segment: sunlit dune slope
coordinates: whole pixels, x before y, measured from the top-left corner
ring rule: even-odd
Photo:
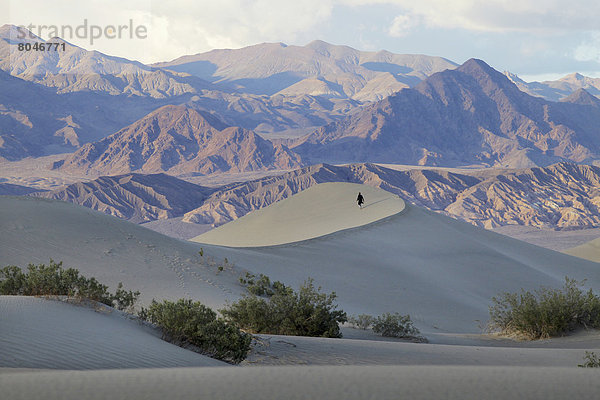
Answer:
[[[196,242],[235,247],[245,247],[268,246],[301,241],[322,236],[347,229],[365,225],[401,212],[405,206],[404,201],[397,196],[383,190],[364,185],[349,183],[323,183],[309,188],[289,198],[253,212],[192,239]],[[366,200],[362,210],[357,206],[356,199],[360,191]]]

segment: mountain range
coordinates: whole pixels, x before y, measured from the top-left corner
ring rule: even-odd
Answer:
[[[298,169],[278,175],[211,188],[195,185],[165,174],[142,175],[134,173],[111,177],[101,177],[88,182],[76,183],[61,189],[30,195],[67,201],[95,209],[137,223],[179,217],[185,222],[218,226],[291,196],[319,183],[344,182],[366,184],[397,194],[408,202],[482,227],[491,228],[509,225],[522,225],[559,230],[589,228],[600,226],[600,167],[563,163],[548,166],[514,170],[489,169],[455,172],[445,170],[412,168],[404,170],[396,170],[368,163],[343,166],[320,164]],[[5,194],[27,194],[23,186],[13,193],[8,186]]]
[[[562,229],[596,225],[596,167],[571,164],[595,164],[600,158],[600,100],[596,97],[598,81],[575,74],[554,82],[527,84],[514,75],[498,72],[481,60],[472,59],[459,66],[444,58],[361,51],[317,41],[301,47],[267,43],[236,50],[216,50],[149,66],[67,44],[65,52],[17,52],[13,26],[2,26],[0,36],[0,157],[9,160],[72,151],[52,167],[66,173],[87,173],[92,177],[114,175],[41,195],[80,203],[137,222],[182,216],[184,221],[219,225],[323,181],[366,183],[397,193],[409,201],[487,227],[516,223]],[[191,186],[168,175],[138,175],[168,173],[179,177],[269,170],[290,171],[282,175],[213,189]],[[512,171],[458,173],[439,170],[394,171],[372,163],[454,167],[463,166],[506,168]],[[189,202],[172,195],[179,190],[195,192]],[[25,188],[3,185],[4,193],[27,193]]]
[[[168,172],[172,174],[193,173],[206,175],[221,172],[243,172],[270,169],[292,169],[301,166],[300,158],[283,145],[271,143],[253,132],[239,127],[229,127],[211,115],[188,107],[168,105],[158,109],[127,127],[97,142],[86,144],[62,161],[55,164],[54,168],[66,171],[112,175],[136,171],[148,173]]]
[[[99,140],[142,117],[164,103],[160,100],[145,98],[134,98],[122,95],[114,96],[103,93],[77,92],[62,94],[57,94],[55,89],[47,87],[15,77],[0,69],[0,157],[9,160],[17,160],[27,157],[37,157],[57,153],[72,152],[87,142]]]
[[[58,38],[46,41],[31,33],[23,35],[23,28],[18,28],[12,25],[5,25],[0,28],[0,68],[14,76],[57,89],[58,93],[66,93],[84,91],[104,92],[114,95],[125,94],[158,98],[177,96],[187,93],[196,93],[201,89],[209,88],[210,84],[194,76],[153,69],[140,63],[117,57],[109,56],[96,51],[88,51]],[[15,43],[48,43],[46,42],[64,44],[64,50],[50,51],[19,51]]]
[[[293,169],[307,164],[368,162],[455,167],[469,165],[487,167],[523,168],[548,165],[562,161],[593,164],[600,156],[600,100],[581,89],[559,102],[550,102],[524,93],[509,79],[480,60],[471,59],[457,69],[436,73],[413,88],[409,88],[357,110],[347,117],[324,126],[296,140],[270,142],[243,128],[228,128],[213,115],[187,106],[164,106],[114,134],[99,141],[85,145],[56,167],[64,171],[86,171],[101,175],[131,172],[155,173],[168,171],[172,174],[193,173],[206,174],[274,169]]]
[[[289,145],[308,162],[373,162],[420,165],[452,166],[469,165],[519,168],[550,164],[565,160],[589,164],[600,157],[600,101],[582,89],[560,103],[550,102],[524,93],[504,75],[489,66],[481,60],[471,59],[456,69],[436,73],[413,88],[405,89],[382,100],[367,106],[348,117],[320,128]]]
[[[316,184],[327,182],[342,182],[361,183],[380,188],[399,196],[409,202],[482,227],[491,228],[508,225],[521,225],[557,229],[576,229],[596,227],[600,224],[600,167],[560,163],[543,168],[538,167],[518,170],[489,170],[460,173],[441,170],[417,169],[398,171],[371,164],[357,164],[346,166],[316,165],[277,176],[233,185],[217,190],[208,197],[201,206],[186,213],[182,221],[206,224],[220,225],[290,196]]]
[[[281,43],[262,44],[235,50],[216,50],[149,66],[133,61],[83,49],[65,42],[65,52],[19,52],[16,48],[16,27],[7,25],[0,28],[0,144],[0,157],[10,160],[74,151],[87,144],[98,142],[168,104],[185,106],[214,116],[228,126],[243,128],[290,147],[297,155],[286,152],[292,158],[302,157],[304,164],[326,162],[380,162],[446,166],[465,165],[524,167],[549,164],[565,160],[586,163],[594,162],[598,153],[597,133],[598,113],[594,104],[596,97],[574,91],[559,104],[524,94],[507,78],[480,61],[472,59],[460,67],[444,58],[416,55],[402,55],[385,52],[365,52],[316,40],[305,46],[288,46]],[[563,79],[560,87],[564,95],[578,87],[596,88],[594,79],[576,75],[571,79]],[[138,170],[126,167],[120,171],[110,168],[101,173],[118,173]],[[203,171],[220,171],[224,168],[202,166]],[[168,170],[149,167],[143,172],[160,172]],[[29,40],[41,43],[42,39],[33,36]],[[257,159],[257,169],[265,162]],[[512,82],[520,82],[511,75]]]
[[[270,45],[261,45],[233,51],[222,51],[230,55],[217,57],[228,72],[228,81],[219,82],[212,76],[205,80],[194,74],[176,71],[177,67],[161,68],[77,47],[57,37],[46,41],[30,32],[21,40],[23,28],[5,24],[0,29],[0,70],[13,79],[2,77],[0,93],[10,93],[11,97],[1,99],[0,108],[4,120],[0,126],[0,156],[11,161],[26,157],[73,151],[86,143],[101,139],[166,104],[187,104],[219,116],[225,123],[262,133],[289,132],[296,136],[313,128],[327,124],[348,114],[366,102],[378,99],[407,86],[395,77],[401,69],[410,79],[405,82],[414,83],[440,69],[454,66],[452,62],[434,57],[405,55],[381,54],[373,59],[391,59],[382,66],[371,65],[375,61],[364,61],[373,71],[357,65],[344,73],[353,87],[361,86],[364,90],[354,99],[344,95],[338,96],[340,86],[319,75],[326,70],[339,73],[341,60],[335,53],[328,55],[320,49],[319,62],[323,64],[323,71],[314,70],[312,76],[306,68],[297,71],[296,62],[284,65],[275,53],[265,58],[265,51]],[[247,59],[261,60],[257,69],[268,70],[278,66],[277,76],[304,74],[305,82],[295,81],[279,93],[273,92],[269,96],[239,84],[250,76],[234,65],[248,65]],[[18,51],[16,43],[24,41],[37,44],[55,43],[64,44],[65,51]],[[305,47],[291,46],[284,56],[290,59],[301,59],[308,63],[307,57],[317,54],[314,45]],[[255,84],[268,86],[273,76],[261,76]],[[345,53],[358,55],[363,53],[344,47]],[[392,72],[374,71],[379,67],[392,68]],[[22,105],[21,97],[31,100],[31,104]],[[321,42],[322,47],[341,48]],[[39,104],[57,105],[43,107]]]
[[[116,217],[138,223],[181,216],[201,204],[214,190],[186,182],[164,174],[126,174],[122,175],[101,177],[92,181],[75,183],[61,189],[46,192],[34,193],[33,196],[66,201],[97,210]]]
[[[525,82],[515,74],[505,71],[505,75],[523,91],[533,96],[541,97],[553,101],[559,101],[567,97],[580,89],[584,89],[596,97],[600,97],[600,78],[592,78],[576,73],[569,74],[555,81],[531,82]]]
[[[434,73],[450,68],[456,68],[456,64],[444,58],[421,55],[410,55],[394,54],[386,51],[372,52],[359,51],[347,46],[334,45],[317,40],[305,46],[291,46],[281,43],[265,43],[234,50],[215,50],[200,54],[184,56],[169,62],[153,64],[154,67],[177,72],[185,72],[211,82],[226,84],[245,92],[266,95],[287,95],[308,94],[334,98],[349,98],[361,101],[373,101],[382,99],[399,90],[413,85]]]

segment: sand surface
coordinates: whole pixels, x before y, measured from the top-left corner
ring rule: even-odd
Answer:
[[[492,297],[502,292],[562,285],[565,275],[579,280],[587,279],[588,287],[600,289],[600,265],[535,246],[408,205],[399,213],[370,224],[296,243],[262,248],[233,248],[180,241],[113,217],[67,203],[31,198],[2,197],[0,201],[0,220],[4,229],[0,244],[0,265],[48,262],[49,258],[64,260],[65,264],[114,287],[122,280],[126,288],[142,292],[142,304],[153,299],[191,297],[217,309],[245,293],[237,279],[246,270],[264,274],[297,288],[310,276],[327,292],[336,291],[341,308],[349,314],[395,312],[408,313],[424,333],[480,333],[488,318]],[[324,202],[320,213],[336,220],[340,208],[336,203]],[[290,213],[302,216],[309,204],[298,201]],[[221,262],[226,257],[229,262],[222,272],[207,259]],[[204,247],[204,258],[197,253]],[[323,185],[336,190],[338,185]]]
[[[600,263],[600,238],[594,239],[580,245],[563,251],[565,253],[577,257],[595,262]]]
[[[124,314],[100,304],[70,304],[63,301],[32,297],[10,296],[0,296],[0,367],[24,368],[71,369],[99,369],[210,366],[227,366],[227,364],[176,346],[162,340],[156,330],[130,319]]]
[[[30,263],[48,263],[50,258],[64,262],[64,266],[78,269],[84,276],[96,278],[114,291],[119,282],[123,282],[126,289],[141,291],[140,303],[147,304],[154,298],[163,299],[194,298],[214,308],[219,308],[228,300],[236,299],[245,290],[238,284],[239,271],[229,263],[222,272],[217,269],[223,260],[212,257],[209,252],[205,252],[203,257],[199,256],[200,245],[171,238],[129,222],[87,208],[64,202],[37,198],[1,196],[0,201],[0,224],[2,231],[0,238],[0,266],[13,265],[25,267]]]
[[[237,368],[205,368],[56,372],[21,373],[0,375],[0,385],[3,389],[3,399],[10,400],[39,398],[68,400],[85,398],[90,399],[173,399],[345,399],[454,399],[458,400],[475,399],[596,399],[600,386],[598,371],[573,368],[525,367],[440,367],[418,366],[343,366],[333,367],[311,366],[287,367]]]
[[[42,199],[0,197],[0,220],[4,231],[0,239],[1,265],[46,262],[50,256],[114,286],[122,280],[127,288],[141,290],[147,303],[151,298],[193,297],[216,309],[244,293],[237,279],[245,270],[262,273],[296,287],[310,276],[326,291],[337,291],[339,306],[350,314],[393,312],[408,313],[431,343],[421,344],[381,338],[365,331],[343,328],[344,339],[305,338],[261,335],[244,366],[229,368],[146,369],[78,372],[29,372],[22,368],[56,368],[75,369],[206,365],[203,357],[183,349],[176,355],[172,346],[119,314],[105,314],[63,303],[41,299],[1,301],[0,341],[14,372],[3,369],[0,380],[6,398],[75,398],[325,398],[398,398],[399,394],[412,398],[563,398],[567,395],[579,398],[596,398],[599,372],[577,369],[586,349],[600,353],[600,334],[588,331],[571,337],[546,341],[518,342],[480,334],[487,319],[491,297],[505,291],[561,285],[565,275],[588,280],[588,287],[600,288],[600,264],[541,248],[408,205],[401,211],[364,225],[289,244],[252,248],[234,248],[180,241],[76,205]],[[324,219],[337,220],[345,211],[332,202],[323,202],[320,212]],[[306,202],[298,202],[286,212],[300,216],[308,214]],[[221,272],[206,260],[221,260],[227,256],[230,265]],[[120,354],[124,346],[133,353],[124,360]],[[97,352],[94,346],[108,346]]]
[[[197,242],[234,247],[247,247],[268,246],[296,242],[322,236],[347,229],[365,225],[400,212],[405,208],[405,202],[397,196],[383,190],[364,185],[348,183],[323,183],[309,188],[291,197],[257,210],[190,240]],[[357,207],[356,199],[359,192],[363,194],[366,202],[361,210]]]
[[[479,333],[488,320],[492,297],[506,291],[514,292],[522,289],[537,289],[542,285],[554,287],[562,286],[565,276],[580,280],[587,279],[587,287],[600,289],[600,265],[532,245],[412,206],[408,205],[401,213],[368,225],[293,244],[252,249],[230,248],[204,245],[212,254],[229,259],[239,266],[297,287],[310,276],[326,291],[336,291],[341,308],[350,314],[366,313],[376,315],[386,312],[410,314],[416,325],[427,334],[436,332]]]
[[[531,226],[511,225],[490,229],[490,230],[504,235],[542,247],[557,251],[564,251],[581,245],[595,239],[600,238],[600,228],[556,231],[551,229],[543,229]]]
[[[480,335],[468,337],[457,335],[438,337],[430,337],[431,343],[417,343],[395,338],[383,338],[368,331],[354,330],[346,328],[342,339],[271,335],[261,335],[249,356],[242,364],[251,366],[280,365],[423,365],[502,366],[575,367],[583,362],[585,351],[594,351],[599,354],[600,344],[600,334],[596,331],[583,332],[572,338],[562,338],[540,341],[520,341]],[[453,344],[442,344],[434,342],[444,342]]]
[[[141,224],[141,226],[171,237],[182,240],[188,240],[213,229],[211,224],[200,224],[184,222],[182,221],[183,217],[177,217],[166,219],[156,220]]]

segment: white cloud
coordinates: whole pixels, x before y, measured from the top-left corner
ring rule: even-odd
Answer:
[[[66,39],[78,45],[145,62],[164,61],[186,54],[202,52],[217,48],[236,48],[262,42],[286,41],[291,43],[300,35],[309,32],[330,19],[334,0],[307,0],[295,1],[257,0],[175,0],[167,1],[131,0],[126,2],[114,0],[89,0],[77,2],[66,0],[56,0],[50,8],[43,0],[31,0],[25,8],[18,0],[0,0],[4,6],[8,1],[9,12],[1,16],[0,24],[7,23],[18,25],[67,25],[78,26],[87,18],[88,23],[101,26],[126,23],[132,18],[136,24],[144,24],[148,29],[148,40],[111,40],[104,38],[96,40],[92,46],[88,40],[75,38]]]
[[[177,0],[165,1],[139,0],[90,0],[75,2],[71,0],[54,0],[51,8],[43,0],[30,0],[26,8],[18,0],[0,0],[2,7],[8,3],[9,12],[0,15],[0,23],[29,24],[80,24],[86,17],[91,24],[103,25],[124,23],[131,19],[148,27],[148,39],[118,40],[100,39],[90,47],[89,41],[72,39],[75,44],[88,48],[92,47],[107,53],[148,62],[169,60],[184,54],[192,54],[216,48],[237,48],[257,43],[281,41],[291,43],[301,40],[323,38],[320,32],[335,31],[354,35],[358,28],[339,18],[335,11],[337,7],[373,6],[375,11],[381,6],[381,16],[376,22],[389,21],[390,9],[395,17],[385,32],[392,37],[402,37],[420,26],[489,32],[524,31],[544,37],[547,33],[560,34],[566,31],[597,31],[600,2],[593,0],[570,0],[567,6],[563,0],[299,0]],[[582,44],[576,52],[578,58],[595,57],[594,49],[597,43]],[[373,25],[375,17],[371,16],[371,20],[365,20],[365,26]]]
[[[407,35],[417,24],[414,17],[410,17],[406,15],[397,15],[394,19],[388,31],[388,34],[393,37],[403,37]]]
[[[410,17],[421,17],[426,26],[441,28],[459,28],[478,31],[535,31],[588,30],[598,29],[598,17],[600,13],[600,2],[593,0],[570,0],[566,6],[563,0],[418,0],[339,0],[344,4],[352,6],[384,4],[398,7],[403,15]]]
[[[267,41],[272,42],[279,41],[292,42],[301,34],[309,32],[328,20],[332,16],[333,0],[307,0],[290,2],[286,1],[260,0],[249,1],[245,0],[231,0],[191,2],[187,0],[174,0],[155,5],[152,12],[155,16],[168,20],[168,35],[173,44],[196,49],[192,52],[206,51],[215,48],[236,48]]]

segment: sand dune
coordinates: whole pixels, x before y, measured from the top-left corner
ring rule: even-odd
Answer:
[[[402,212],[374,223],[302,242],[271,247],[244,249],[203,245],[219,257],[227,257],[241,267],[296,286],[310,276],[327,291],[336,291],[341,308],[352,314],[358,313],[379,314],[385,312],[409,313],[418,327],[427,332],[479,333],[489,318],[488,310],[493,296],[505,291],[518,291],[522,288],[535,289],[541,285],[557,287],[562,285],[565,276],[587,280],[588,287],[600,289],[600,265],[528,244],[412,206],[407,205]],[[288,208],[289,218],[297,218],[310,212],[310,205],[304,202],[296,202],[294,208]],[[338,206],[333,203],[323,203],[321,213],[335,220]],[[275,225],[277,219],[268,217],[269,208],[264,209],[261,216]],[[324,189],[338,190],[336,185],[324,185]],[[298,225],[287,224],[287,228],[293,231]],[[264,225],[263,230],[269,233],[271,225]]]
[[[432,344],[426,345],[388,341],[345,332],[346,338],[341,340],[310,338],[274,338],[269,348],[259,349],[249,359],[248,364],[374,364],[504,366],[574,366],[583,360],[583,351],[600,348],[596,333],[579,342],[553,341],[547,346],[537,343],[521,345],[482,339],[479,334],[487,319],[491,297],[501,292],[536,288],[541,285],[560,286],[565,275],[578,279],[588,278],[588,287],[600,288],[600,265],[518,241],[409,205],[399,212],[400,200],[384,200],[362,210],[356,209],[353,201],[346,208],[331,200],[358,189],[366,194],[367,204],[375,199],[369,188],[335,184],[317,186],[322,203],[290,200],[285,204],[264,209],[262,216],[273,225],[282,222],[268,214],[272,211],[288,218],[309,219],[308,225],[286,223],[292,235],[309,233],[314,238],[287,244],[253,248],[235,248],[179,241],[122,220],[67,203],[31,198],[0,198],[0,219],[4,231],[0,241],[0,260],[3,265],[46,261],[52,257],[112,285],[122,280],[126,287],[142,291],[146,302],[153,298],[193,297],[217,309],[227,301],[236,299],[243,291],[236,278],[245,270],[262,273],[296,287],[310,276],[326,291],[337,291],[339,306],[350,314],[393,312],[408,313]],[[372,211],[383,212],[363,225],[350,228],[332,224],[341,230],[320,237],[309,228],[328,221],[343,221],[346,212],[355,212],[368,217]],[[9,365],[16,367],[52,367],[21,345],[14,353],[20,361]],[[51,327],[47,332],[49,344],[63,340],[63,346],[77,344],[84,333],[76,330],[77,337],[54,335]],[[221,272],[205,261],[209,256],[218,261],[226,257],[236,265]],[[41,333],[22,325],[23,341],[30,337],[40,342]],[[96,368],[67,360],[55,368]],[[153,371],[139,371],[135,378],[144,383],[153,376]],[[44,314],[47,306],[33,305],[32,313]],[[105,375],[90,375],[91,388]],[[141,354],[137,365],[152,365]],[[448,368],[439,376],[450,376],[456,369]],[[464,333],[475,334],[478,340],[465,339]],[[237,233],[241,238],[254,233],[245,230]],[[131,386],[132,391],[143,390],[145,384]],[[103,336],[89,333],[90,341]],[[198,256],[200,246],[204,248],[205,257]],[[5,333],[4,323],[0,337],[13,337]],[[213,390],[234,390],[216,385]],[[178,379],[186,379],[178,372],[172,371]],[[56,375],[56,382],[67,382],[63,378]],[[306,385],[314,384],[313,378],[307,378]],[[148,352],[153,352],[155,345],[148,345]],[[332,377],[341,370],[331,369]],[[225,374],[230,383],[236,378]],[[481,372],[481,379],[492,379]],[[263,228],[269,233],[271,226],[267,224]],[[537,370],[526,370],[535,375]]]
[[[197,242],[235,247],[251,247],[275,245],[295,242],[318,237],[343,230],[365,225],[397,213],[403,210],[405,205],[404,201],[394,194],[369,186],[351,183],[323,183],[309,188],[287,199],[279,201],[196,237],[190,240]],[[355,199],[360,191],[366,200],[362,210],[358,208]]]
[[[41,298],[12,296],[0,296],[0,367],[25,368],[72,369],[156,368],[161,367],[227,366],[227,364],[176,346],[162,340],[156,331],[128,318],[122,313],[100,304],[76,305],[57,300],[49,300]]]
[[[222,259],[211,258],[210,252],[205,252],[204,257],[199,256],[200,245],[168,237],[137,225],[87,208],[59,201],[36,198],[0,197],[0,225],[2,229],[0,240],[0,266],[13,265],[24,267],[31,263],[48,263],[50,257],[56,261],[64,261],[64,266],[76,268],[85,276],[95,277],[101,282],[107,284],[114,290],[119,282],[123,282],[126,289],[141,291],[141,303],[148,303],[152,298],[161,299],[194,298],[214,308],[220,307],[228,300],[236,299],[243,290],[237,280],[240,272],[229,264],[221,273],[216,266]]]
[[[600,265],[531,245],[408,205],[402,212],[369,224],[308,240],[271,247],[242,249],[179,241],[127,222],[70,204],[42,199],[1,197],[0,202],[0,220],[4,229],[0,244],[0,265],[47,262],[49,258],[64,260],[65,264],[114,287],[121,280],[127,288],[142,291],[142,304],[152,299],[192,297],[216,309],[237,298],[244,292],[237,279],[245,270],[267,274],[272,278],[297,287],[310,276],[326,291],[336,291],[341,308],[350,314],[394,312],[409,313],[419,328],[425,332],[479,333],[487,320],[492,297],[502,292],[561,285],[566,275],[576,279],[587,279],[588,288],[600,289]],[[315,211],[317,205],[290,199],[292,206],[285,208],[289,218],[301,219]],[[318,207],[323,220],[339,221],[346,209],[331,201],[322,201]],[[325,199],[337,197],[340,185],[320,185],[320,196]],[[286,225],[293,236],[311,231],[299,223]],[[219,261],[227,258],[230,262],[223,272],[207,262],[209,258]],[[273,225],[281,225],[277,219],[269,216],[267,211],[281,209],[268,207],[261,215]],[[368,207],[362,210],[350,209],[367,217],[371,211]],[[368,187],[363,187],[368,203],[373,200]],[[205,250],[204,258],[197,254],[201,246]],[[265,233],[270,231],[271,225],[264,225]],[[251,230],[240,233],[252,236]]]
[[[600,239],[594,239],[590,241],[583,244],[563,251],[563,253],[571,255],[577,257],[595,262],[600,263]]]
[[[37,398],[67,400],[85,398],[107,398],[116,400],[137,398],[154,399],[281,399],[381,399],[404,398],[417,400],[442,398],[450,400],[523,399],[596,399],[600,386],[597,371],[573,368],[477,367],[385,366],[344,366],[340,367],[303,366],[295,367],[231,368],[226,369],[210,368],[52,372],[25,373],[0,375],[0,385],[3,389],[3,398],[7,400],[21,400]]]
[[[384,338],[369,331],[343,328],[343,339],[269,335],[259,335],[260,339],[246,360],[241,363],[248,366],[285,365],[384,365],[509,366],[566,367],[575,367],[583,362],[585,351],[593,351],[597,353],[600,348],[600,335],[597,331],[581,332],[571,337],[531,342],[522,342],[485,335],[428,335],[432,343],[415,343],[393,338]]]

